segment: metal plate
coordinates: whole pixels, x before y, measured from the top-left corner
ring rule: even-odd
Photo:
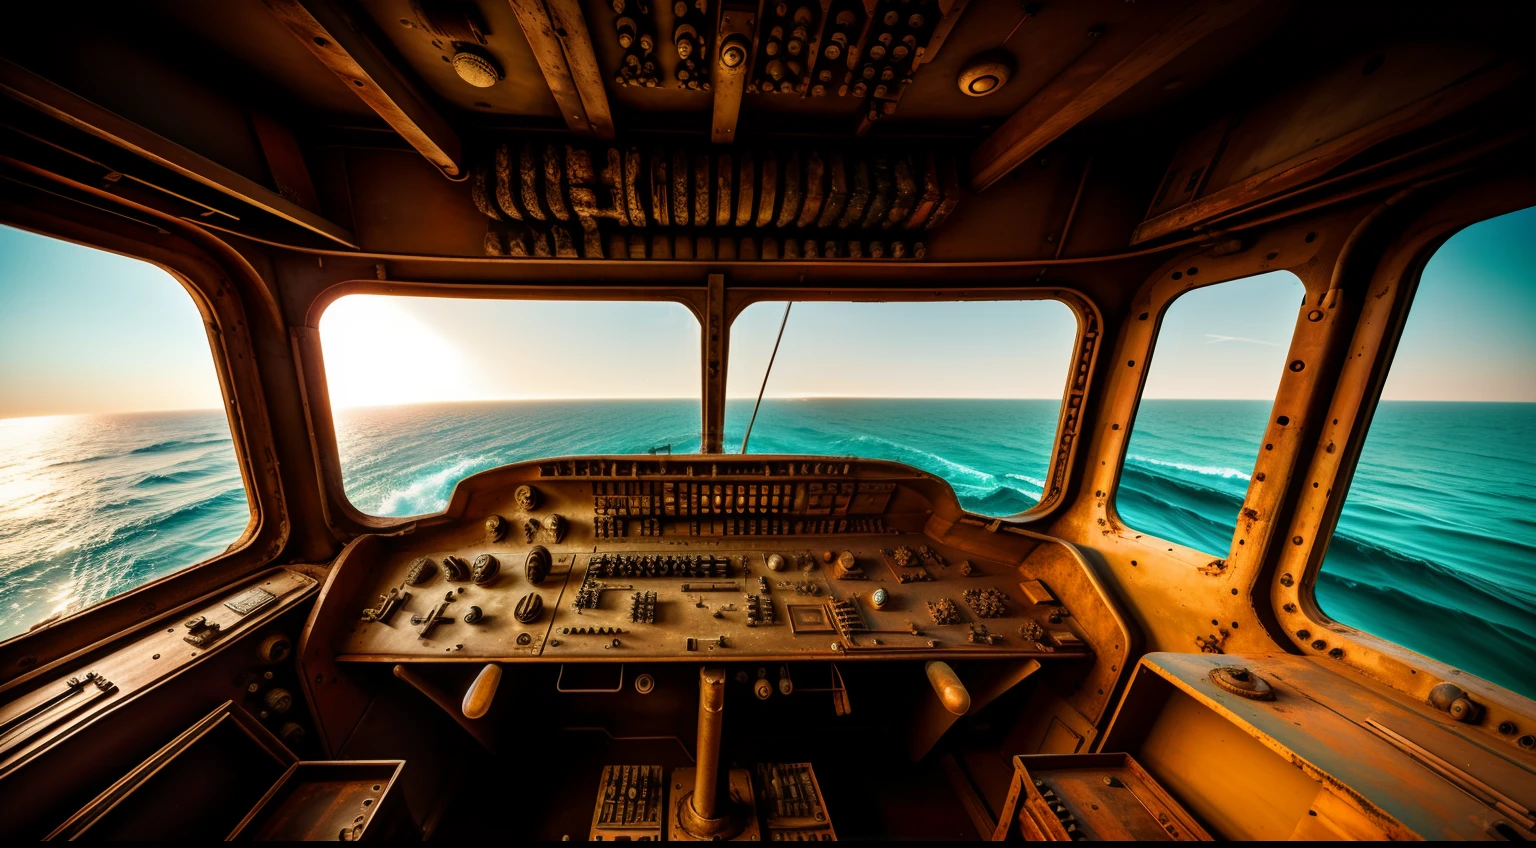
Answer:
[[[277,599],[276,595],[260,587],[252,587],[226,602],[224,606],[242,616],[258,611]]]
[[[660,841],[662,833],[662,813],[665,801],[666,784],[661,766],[611,765],[604,766],[588,840],[643,840]]]

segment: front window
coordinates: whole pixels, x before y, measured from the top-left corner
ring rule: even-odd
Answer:
[[[892,460],[916,467],[948,480],[965,509],[989,516],[1007,516],[1026,511],[1041,501],[1054,448],[1069,367],[1074,357],[1079,321],[1069,306],[1057,300],[939,302],[935,303],[794,302],[785,321],[785,302],[759,302],[742,311],[731,327],[724,452],[837,455]]]
[[[442,511],[458,481],[481,471],[524,460],[583,454],[691,453],[700,450],[700,332],[697,320],[685,306],[670,302],[487,300],[362,295],[348,295],[332,303],[320,319],[320,334],[346,496],[359,511],[380,517],[402,517]]]
[[[241,535],[252,519],[203,319],[184,287],[165,271],[148,263],[0,226],[0,639],[11,638],[224,552]]]

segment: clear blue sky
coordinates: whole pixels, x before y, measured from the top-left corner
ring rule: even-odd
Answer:
[[[354,296],[340,300],[322,318],[322,335],[333,392],[341,403],[368,404],[433,400],[556,397],[698,397],[698,326],[686,309],[674,304],[475,301]],[[0,226],[0,419],[48,414],[218,407],[219,396],[204,326],[187,292],[159,268],[118,256]],[[1061,304],[976,302],[935,304],[799,304],[794,308],[768,391],[768,396],[847,395],[955,397],[1056,397],[1062,389],[1075,325]],[[1536,208],[1476,225],[1452,238],[1430,261],[1383,397],[1388,399],[1536,401]],[[1270,397],[1277,382],[1302,294],[1298,280],[1279,273],[1194,291],[1175,302],[1164,321],[1145,392],[1147,397]],[[730,396],[754,397],[783,308],[764,303],[746,310],[733,328]]]

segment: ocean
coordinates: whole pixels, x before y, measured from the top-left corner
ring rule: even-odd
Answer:
[[[1377,415],[1317,586],[1318,601],[1332,617],[1536,698],[1536,497],[1536,469],[1525,447],[1536,440],[1536,404],[1383,402]],[[66,614],[219,553],[240,535],[250,516],[222,411],[0,420],[0,640],[43,620]],[[699,402],[634,400],[445,404],[342,410],[337,421],[347,495],[363,512],[402,517],[442,510],[456,482],[469,474],[523,459],[589,453],[697,452]],[[1042,400],[765,399],[752,433],[750,452],[852,455],[905,462],[948,479],[966,508],[994,516],[1022,511],[1040,498],[1059,404]],[[1216,555],[1225,555],[1271,405],[1267,401],[1145,401],[1141,404],[1116,505],[1126,525]],[[752,402],[730,400],[727,411],[726,449],[738,451]]]

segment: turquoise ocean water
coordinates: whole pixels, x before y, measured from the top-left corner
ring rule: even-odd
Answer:
[[[1388,403],[1381,404],[1316,590],[1324,610],[1341,620],[1536,698],[1536,524],[1536,469],[1525,447],[1536,441],[1536,404]],[[250,517],[221,411],[0,420],[0,638],[9,638],[56,614],[66,614],[221,552],[240,534]],[[440,510],[461,478],[511,461],[583,453],[639,453],[669,444],[675,454],[699,450],[697,401],[562,401],[428,405],[342,411],[337,422],[348,496],[358,508],[377,515],[403,516]],[[1025,510],[1039,498],[1059,405],[1051,400],[766,400],[753,431],[750,452],[852,455],[901,461],[949,479],[964,507],[994,516]],[[1141,405],[1116,506],[1128,526],[1216,555],[1225,555],[1269,411],[1269,402],[1148,400]],[[727,449],[739,448],[751,401],[731,401],[727,417]]]

